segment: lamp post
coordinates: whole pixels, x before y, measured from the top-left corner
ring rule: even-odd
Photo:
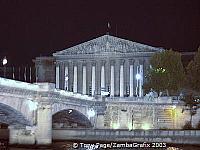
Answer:
[[[141,77],[141,76],[138,72],[136,75],[137,84],[136,87],[136,92],[137,98],[139,95],[139,89],[140,83],[139,85]]]
[[[3,62],[4,70],[4,79],[6,76],[6,65],[8,62],[6,56],[3,58],[2,64]]]

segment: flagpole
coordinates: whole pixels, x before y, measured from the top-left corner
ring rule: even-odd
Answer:
[[[109,31],[111,28],[111,26],[109,22],[107,24],[107,33],[109,36]]]
[[[31,66],[30,68],[30,84],[31,82]]]
[[[13,75],[12,76],[14,80],[15,78],[15,73],[14,75],[15,70],[14,69],[14,65],[13,67]]]
[[[24,70],[25,68],[24,73],[24,79],[26,83],[26,65],[25,67]]]
[[[20,79],[20,66],[19,68],[19,81]]]

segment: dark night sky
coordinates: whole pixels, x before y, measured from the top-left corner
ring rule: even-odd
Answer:
[[[111,25],[111,29],[110,34],[113,35],[141,43],[158,47],[171,48],[180,51],[196,51],[200,44],[200,0],[134,0],[117,2],[117,0],[82,0],[76,1],[62,0],[51,0],[47,1],[43,0],[30,2],[32,0],[0,0],[0,54],[1,58],[5,55],[8,57],[9,65],[16,64],[30,64],[35,56],[46,55],[50,55],[57,50],[60,50],[97,37],[106,33],[107,29],[107,22],[109,21]]]

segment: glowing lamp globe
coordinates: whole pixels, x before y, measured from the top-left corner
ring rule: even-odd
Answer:
[[[140,74],[136,74],[136,78],[137,80],[141,79],[141,75]]]
[[[6,65],[8,61],[7,60],[5,56],[3,60],[3,65]]]

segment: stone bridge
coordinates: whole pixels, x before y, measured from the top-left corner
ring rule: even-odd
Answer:
[[[0,78],[0,123],[8,124],[10,133],[9,140],[10,144],[51,144],[55,135],[52,129],[52,119],[54,115],[70,109],[69,113],[74,110],[83,116],[80,118],[86,118],[94,129],[99,129],[103,132],[104,130],[110,133],[109,129],[128,130],[141,129],[145,130],[150,129],[181,129],[185,122],[189,120],[189,112],[183,111],[184,104],[178,101],[175,101],[170,97],[155,98],[145,97],[140,98],[136,97],[127,97],[123,98],[117,97],[89,97],[89,96],[57,89],[56,89],[54,84],[48,83],[38,83],[32,84],[8,79]],[[200,112],[199,110],[193,118],[194,126],[200,119]],[[60,128],[54,127],[54,131]],[[61,133],[68,133],[69,130],[66,129],[66,132]],[[90,113],[93,109],[93,115]],[[61,128],[58,132],[62,131]]]
[[[36,135],[35,139],[38,144],[46,144],[51,143],[52,138],[51,134],[52,130],[52,115],[60,111],[68,109],[75,110],[79,112],[85,116],[90,120],[90,118],[87,113],[89,109],[95,106],[95,102],[93,97],[89,97],[85,95],[78,94],[74,94],[71,92],[67,92],[62,90],[56,89],[54,84],[48,83],[42,83],[32,84],[13,80],[2,78],[0,78],[0,122],[8,124],[10,129],[10,143],[16,143],[19,138],[16,138],[19,132],[26,132],[27,129]],[[92,125],[93,123],[91,119]]]

